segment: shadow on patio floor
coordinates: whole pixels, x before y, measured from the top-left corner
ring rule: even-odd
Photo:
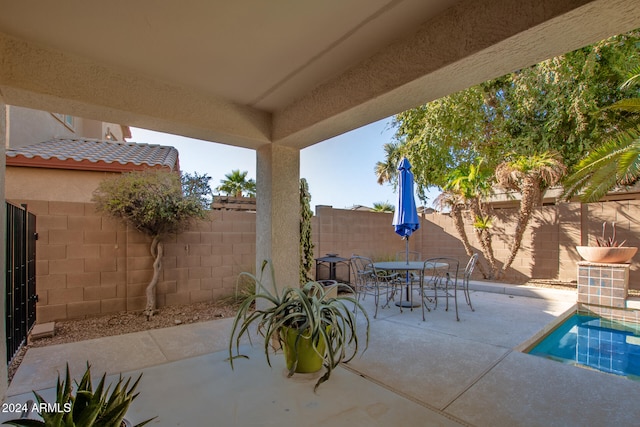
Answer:
[[[474,313],[461,300],[460,322],[456,322],[454,312],[439,308],[428,313],[424,323],[419,310],[399,312],[396,306],[380,310],[377,320],[372,319],[369,349],[346,366],[336,369],[330,380],[313,393],[314,379],[296,376],[288,380],[284,374],[284,361],[280,355],[273,357],[273,368],[268,367],[259,344],[248,350],[252,356],[250,360],[238,359],[234,372],[228,367],[226,347],[232,319],[227,319],[29,350],[8,391],[7,402],[23,402],[32,398],[31,389],[41,390],[46,399],[52,399],[57,372],[63,372],[67,360],[73,373],[81,374],[88,359],[94,373],[137,375],[144,373],[139,389],[140,395],[129,411],[128,418],[134,422],[158,415],[152,425],[172,426],[179,425],[329,425],[333,426],[376,425],[471,425],[484,426],[507,425],[535,426],[634,425],[640,417],[636,396],[640,395],[640,383],[610,375],[566,365],[517,352],[512,349],[530,338],[574,304],[569,294],[546,292],[544,299],[508,294],[500,284],[491,292],[473,291]],[[4,413],[0,420],[13,419],[16,415]]]

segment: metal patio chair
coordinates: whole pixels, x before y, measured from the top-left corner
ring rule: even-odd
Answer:
[[[357,301],[364,300],[367,295],[372,295],[375,303],[375,310],[374,317],[376,319],[381,295],[384,291],[387,300],[383,307],[388,306],[390,300],[392,299],[397,287],[397,274],[389,274],[385,271],[376,269],[371,259],[363,256],[353,255],[350,260],[351,264],[351,271],[354,278],[354,290],[356,295]]]
[[[422,261],[422,256],[420,252],[414,251],[408,251],[410,252],[402,251],[397,251],[396,254],[396,261]],[[403,281],[407,280],[405,274],[409,273],[408,274],[411,285],[415,284],[419,284],[420,278],[420,274],[412,271],[405,273],[399,273],[399,277],[398,280]]]
[[[472,305],[469,292],[469,281],[472,274],[474,270],[478,260],[478,253],[474,253],[469,260],[465,268],[462,281],[462,287],[464,294],[467,305],[468,304],[472,311],[475,311]]]
[[[457,294],[459,262],[456,258],[438,257],[436,258],[430,258],[424,261],[424,267],[421,273],[420,288],[420,293],[422,305],[423,322],[425,319],[425,309],[430,310],[426,302],[435,303],[434,310],[438,305],[438,298],[444,297],[446,301],[445,311],[449,310],[449,298],[453,296],[456,313],[456,320],[459,320],[457,302]]]

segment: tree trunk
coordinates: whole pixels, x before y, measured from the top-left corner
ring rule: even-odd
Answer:
[[[508,259],[503,266],[501,270],[501,274],[505,274],[507,270],[513,262],[520,247],[523,236],[532,214],[532,210],[539,198],[539,194],[540,182],[535,182],[531,179],[525,178],[522,187],[522,195],[517,223],[513,241],[510,248],[510,254]]]
[[[454,223],[456,229],[458,233],[468,256],[472,256],[474,252],[467,235],[465,230],[464,221],[462,214],[462,205],[458,204],[454,204],[452,208],[452,216]],[[480,272],[485,279],[487,276],[483,263],[477,263],[477,267]]]
[[[153,276],[146,288],[146,306],[144,313],[147,317],[147,321],[152,317],[156,309],[156,288],[162,268],[163,244],[161,241],[159,236],[154,236],[150,248],[151,255],[154,257],[153,270]]]
[[[496,279],[499,271],[492,247],[492,237],[490,232],[486,229],[475,228],[475,232],[483,251],[485,258],[489,264],[490,270],[487,279]],[[475,218],[486,216],[482,211],[479,200],[475,199],[471,201],[471,210]]]

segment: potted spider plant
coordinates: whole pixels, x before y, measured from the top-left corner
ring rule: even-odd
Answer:
[[[626,263],[634,256],[637,251],[637,247],[629,247],[625,246],[626,240],[619,242],[616,239],[616,230],[615,221],[612,225],[612,233],[610,237],[606,237],[606,222],[603,222],[602,229],[602,236],[596,238],[596,242],[597,246],[577,246],[576,248],[581,257],[588,262],[601,263]]]
[[[233,370],[235,358],[248,356],[240,354],[240,342],[243,335],[250,336],[250,327],[255,324],[264,341],[264,350],[268,365],[271,366],[270,356],[272,347],[283,349],[289,378],[295,373],[305,373],[318,372],[324,367],[326,371],[315,384],[314,391],[321,384],[329,379],[332,371],[339,363],[351,361],[358,351],[360,343],[357,333],[356,318],[354,312],[361,311],[366,321],[366,340],[363,352],[367,349],[369,337],[369,319],[365,310],[352,296],[331,296],[326,293],[323,285],[316,282],[309,282],[302,286],[287,287],[281,290],[276,286],[273,292],[264,285],[262,278],[268,266],[273,285],[275,285],[275,275],[271,262],[264,260],[260,273],[260,278],[250,273],[242,272],[239,277],[250,277],[256,284],[256,293],[247,298],[240,306],[234,320],[229,343],[229,360]]]

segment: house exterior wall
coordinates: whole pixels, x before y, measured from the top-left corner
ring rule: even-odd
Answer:
[[[81,317],[127,310],[143,310],[145,301],[144,290],[152,275],[152,259],[149,253],[149,238],[97,213],[92,203],[16,200],[17,203],[27,203],[29,210],[37,215],[37,292],[40,298],[37,308],[38,322]],[[172,305],[214,300],[233,293],[238,274],[243,271],[255,271],[256,243],[256,213],[237,211],[211,211],[207,220],[196,222],[190,230],[175,237],[165,243],[164,267],[157,290],[159,306]],[[600,236],[602,221],[616,221],[619,241],[626,239],[629,246],[638,246],[640,233],[640,201],[626,201],[585,204],[571,203],[536,208],[522,242],[521,249],[504,280],[510,283],[522,283],[531,278],[576,281],[576,263],[581,260],[574,249],[577,244],[594,242],[594,236]],[[379,260],[395,259],[397,252],[405,251],[405,242],[393,232],[391,214],[336,209],[319,206],[312,221],[315,258],[330,253],[337,253],[346,259],[355,253]],[[434,213],[422,216],[421,227],[409,240],[410,250],[421,252],[423,258],[449,256],[465,261],[467,257],[450,217],[445,214]],[[495,255],[501,262],[506,258],[511,237],[514,231],[517,212],[513,210],[497,210],[493,228]],[[633,260],[630,271],[630,288],[640,289],[640,261]],[[472,245],[481,253],[470,226],[466,228]],[[476,271],[474,279],[482,279],[480,272]]]
[[[6,147],[15,148],[49,140],[53,138],[63,137],[68,138],[80,137],[85,138],[104,139],[108,129],[118,141],[124,141],[121,125],[76,117],[73,118],[73,127],[68,126],[59,118],[50,112],[15,106],[7,106],[7,134]]]
[[[100,182],[113,175],[119,175],[121,173],[90,171],[21,167],[7,166],[5,176],[6,200],[15,200],[20,199],[46,201],[61,201],[87,203],[91,202],[93,192],[98,186]]]

